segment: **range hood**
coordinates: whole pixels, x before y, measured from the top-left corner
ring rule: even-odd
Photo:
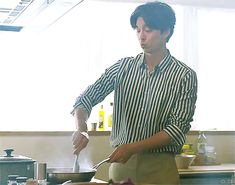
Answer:
[[[46,28],[58,20],[73,8],[82,2],[84,0],[0,0],[0,31],[17,31],[17,32],[21,31],[33,30],[40,31]]]

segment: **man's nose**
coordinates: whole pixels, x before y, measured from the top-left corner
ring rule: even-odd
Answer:
[[[146,38],[146,36],[144,31],[140,31],[139,36],[140,40],[145,40]]]

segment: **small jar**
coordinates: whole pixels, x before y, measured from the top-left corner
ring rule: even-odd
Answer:
[[[39,163],[35,163],[34,168],[34,173],[35,171],[34,176],[35,174],[34,178],[37,180],[38,184],[39,185],[47,185],[47,174],[46,170],[47,168],[47,164],[45,163],[41,163],[37,162]]]
[[[17,181],[17,185],[26,185],[27,177],[17,177],[16,180]]]
[[[8,185],[17,185],[17,183],[16,178],[20,176],[18,175],[8,175]]]
[[[216,155],[215,147],[213,146],[208,145],[207,147],[206,145],[206,164],[211,165],[216,164],[216,159],[217,153]]]

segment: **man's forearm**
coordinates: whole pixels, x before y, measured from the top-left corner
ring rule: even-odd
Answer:
[[[167,145],[171,142],[171,138],[170,137],[165,131],[162,131],[154,135],[147,139],[137,142],[133,143],[133,149],[134,153],[138,153],[143,151],[156,148],[160,148]]]
[[[82,132],[86,132],[88,131],[87,126],[88,115],[87,111],[79,107],[77,108],[75,108],[74,113],[76,127],[78,131]]]

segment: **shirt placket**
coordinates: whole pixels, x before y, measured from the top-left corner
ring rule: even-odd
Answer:
[[[151,83],[150,85],[151,80],[151,76],[148,71],[146,71],[144,81],[145,85],[144,83],[144,95],[142,107],[143,114],[144,120],[143,118],[144,123],[143,126],[144,130],[146,130],[149,120],[149,111],[151,100]]]

